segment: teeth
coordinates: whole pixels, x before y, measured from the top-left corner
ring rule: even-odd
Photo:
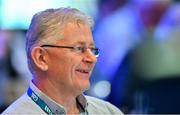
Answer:
[[[88,73],[88,71],[84,70],[77,70],[80,72],[84,73]]]

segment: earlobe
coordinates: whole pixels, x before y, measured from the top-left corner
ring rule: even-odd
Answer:
[[[34,47],[31,52],[31,56],[34,63],[36,67],[42,70],[43,71],[47,71],[48,70],[48,66],[46,56],[46,52],[43,48],[39,47]]]

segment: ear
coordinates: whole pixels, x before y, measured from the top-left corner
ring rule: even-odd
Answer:
[[[34,47],[31,52],[31,56],[33,61],[37,68],[41,69],[43,71],[47,71],[48,70],[47,55],[45,49],[44,49],[40,47]]]

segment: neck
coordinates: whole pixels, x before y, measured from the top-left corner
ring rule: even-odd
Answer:
[[[66,88],[62,87],[63,88],[59,88],[55,87],[55,85],[51,83],[46,80],[33,79],[33,83],[35,84],[38,89],[39,89],[45,94],[57,103],[61,105],[65,108],[66,112],[66,113],[70,114],[74,113],[73,114],[77,113],[78,115],[79,111],[77,105],[76,98],[78,95],[73,94],[71,90],[71,92],[66,91]]]

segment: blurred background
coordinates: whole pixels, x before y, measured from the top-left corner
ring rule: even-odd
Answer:
[[[68,6],[77,8],[93,17],[96,23],[93,32],[95,42],[97,47],[99,47],[101,52],[91,78],[91,89],[84,93],[106,100],[107,100],[122,110],[126,114],[171,114],[180,113],[180,33],[180,0],[45,0],[0,0],[0,113],[10,104],[27,90],[29,80],[31,80],[31,75],[27,67],[27,62],[25,51],[25,35],[32,17],[34,13],[49,8],[55,8]]]

